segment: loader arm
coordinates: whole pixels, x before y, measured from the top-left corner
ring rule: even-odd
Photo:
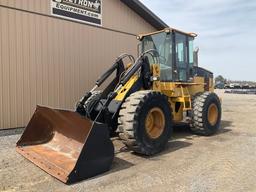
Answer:
[[[95,111],[98,111],[98,115],[95,121],[103,123],[109,126],[110,132],[115,132],[118,124],[117,121],[119,112],[122,105],[126,98],[133,93],[140,90],[146,90],[151,88],[153,83],[152,82],[152,73],[148,58],[144,52],[136,61],[124,74],[120,79],[114,90],[108,94],[107,98],[102,98],[96,107]]]
[[[85,116],[86,114],[84,106],[85,102],[91,97],[93,92],[103,84],[116,70],[116,76],[114,80],[106,87],[104,91],[103,96],[107,97],[108,94],[112,91],[113,91],[116,85],[120,80],[121,75],[125,70],[124,62],[122,61],[126,58],[129,58],[132,63],[134,63],[134,57],[131,55],[127,54],[123,54],[119,56],[114,63],[104,74],[99,77],[91,91],[87,92],[84,96],[78,103],[76,108],[76,112],[77,112],[81,115]]]

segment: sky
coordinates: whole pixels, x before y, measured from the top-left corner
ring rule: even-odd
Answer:
[[[200,47],[199,58],[199,65],[214,72],[215,76],[221,75],[228,79],[235,80],[241,80],[256,81],[256,0],[153,0],[141,0],[145,5],[171,27],[179,29],[188,32],[194,32],[198,34],[198,36],[195,41],[195,47]]]

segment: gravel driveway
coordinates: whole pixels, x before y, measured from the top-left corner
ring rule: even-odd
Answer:
[[[15,152],[15,143],[20,137],[19,132],[11,136],[0,135],[0,191],[57,191],[61,192],[74,191],[114,191],[118,192],[123,191],[143,191],[147,192],[180,191],[202,192],[221,191],[225,192],[248,191],[256,191],[256,95],[238,95],[219,93],[223,101],[223,116],[222,127],[218,134],[212,137],[203,137],[190,134],[186,128],[177,128],[165,151],[159,155],[149,158],[140,157],[128,151],[124,150],[123,146],[119,140],[114,140],[116,151],[116,157],[114,161],[112,170],[105,174],[77,184],[69,186],[63,184],[32,164],[21,156]]]

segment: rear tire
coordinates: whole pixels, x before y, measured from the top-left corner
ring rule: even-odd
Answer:
[[[195,96],[195,97],[192,102],[192,109],[193,107],[192,116],[192,124],[191,131],[194,133],[199,135],[210,136],[214,134],[219,130],[221,121],[221,115],[222,111],[221,107],[221,103],[218,96],[214,93],[209,92],[205,92]]]
[[[119,114],[118,124],[119,123],[118,128],[120,132],[119,136],[125,145],[130,149],[137,153],[145,155],[153,155],[162,151],[166,145],[172,133],[173,128],[172,115],[171,110],[169,106],[168,98],[164,95],[159,92],[147,91],[138,91],[129,96],[123,104]]]

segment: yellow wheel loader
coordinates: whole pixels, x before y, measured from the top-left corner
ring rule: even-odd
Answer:
[[[141,35],[136,38],[140,41],[139,47],[139,56],[136,60],[130,55],[124,54],[117,58],[112,67],[97,80],[95,87],[84,96],[78,103],[75,112],[38,106],[33,116],[17,144],[17,151],[45,171],[65,183],[74,183],[100,174],[110,169],[114,156],[114,147],[110,139],[111,135],[118,133],[120,138],[128,148],[139,154],[146,155],[153,155],[163,151],[172,134],[173,126],[178,123],[185,122],[189,124],[193,133],[209,136],[215,133],[220,128],[221,114],[221,101],[213,91],[213,74],[205,69],[198,67],[195,61],[196,54],[193,49],[193,41],[197,34],[187,33],[171,28],[149,34]],[[99,87],[115,72],[115,78],[101,91]],[[124,64],[127,58],[131,60],[129,65]]]

